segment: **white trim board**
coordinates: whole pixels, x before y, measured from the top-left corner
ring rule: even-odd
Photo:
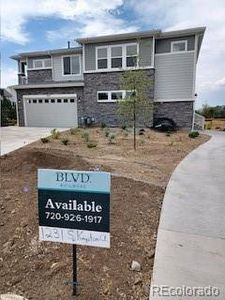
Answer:
[[[154,99],[154,102],[193,102],[196,100],[194,99]]]
[[[90,70],[83,72],[84,74],[87,73],[104,73],[108,72],[106,73],[115,72],[123,72],[127,70],[137,70],[144,69],[142,70],[147,69],[154,69],[154,67],[152,66],[148,66],[144,67],[138,67],[126,69],[111,69],[107,70],[109,69],[95,70]]]
[[[46,94],[48,95],[41,94],[38,94],[34,95],[25,95],[24,94],[23,99],[44,99],[48,98],[46,99],[53,98],[72,98],[70,97],[76,98],[77,96],[77,94]]]
[[[159,53],[155,53],[155,56],[159,56],[170,55],[175,55],[179,54],[183,55],[181,54],[193,53],[196,51],[194,50],[189,50],[187,51],[183,51],[171,52]]]

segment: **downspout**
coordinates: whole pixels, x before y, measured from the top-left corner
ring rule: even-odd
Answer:
[[[196,98],[195,93],[196,77],[197,58],[198,44],[198,37],[199,37],[196,33],[195,38],[195,45],[194,60],[194,64],[193,81],[193,89],[192,93],[193,103],[193,109],[192,126],[191,131],[195,130],[194,129],[195,115],[195,106]]]

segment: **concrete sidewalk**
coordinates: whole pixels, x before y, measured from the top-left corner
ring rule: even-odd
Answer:
[[[168,185],[164,198],[158,234],[152,281],[151,285],[150,299],[225,299],[225,132],[211,132],[212,138],[206,143],[200,146],[186,157],[178,166],[172,176]],[[163,285],[171,287],[217,287],[220,291],[220,296],[167,296],[166,291],[162,297],[156,291],[158,286],[163,286]]]
[[[13,151],[24,146],[37,140],[43,137],[47,137],[47,136],[51,135],[51,131],[53,128],[26,127],[10,126],[8,127],[1,127],[0,130],[1,132],[0,155],[3,155]],[[65,128],[57,129],[57,130],[62,131],[68,130]]]

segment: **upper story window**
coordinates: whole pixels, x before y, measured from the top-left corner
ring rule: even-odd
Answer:
[[[177,41],[171,42],[171,52],[178,52],[187,51],[187,40],[183,40],[185,41]]]
[[[102,47],[97,49],[97,68],[100,69],[107,69],[108,67],[108,51],[107,47]]]
[[[123,61],[122,63],[123,58],[122,51],[122,46],[113,46],[115,47],[111,47],[111,68],[122,68],[122,65]]]
[[[126,67],[136,67],[137,65],[137,44],[133,44],[135,45],[127,45],[126,48]]]
[[[78,55],[75,55],[71,56],[64,56],[63,59],[63,75],[79,75],[80,73],[80,56]]]
[[[137,43],[133,43],[131,44],[113,45],[100,47],[96,47],[96,60],[97,70],[106,70],[127,69],[138,66],[138,58],[137,60],[138,54],[138,47]]]
[[[51,68],[51,58],[46,58],[48,59],[37,59],[33,60],[33,69],[42,69]]]

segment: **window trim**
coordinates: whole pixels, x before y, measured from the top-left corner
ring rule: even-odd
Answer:
[[[171,41],[171,45],[170,50],[171,53],[180,53],[187,52],[187,44],[188,46],[187,42],[189,41],[185,40],[178,40],[180,41],[176,40],[178,41]],[[173,51],[173,48],[174,44],[178,44],[179,43],[185,43],[185,49],[181,51]]]
[[[73,54],[71,55],[65,55],[61,56],[61,60],[62,72],[62,76],[68,77],[69,76],[80,76],[82,72],[81,67],[81,55],[77,54]],[[73,57],[75,56],[79,57],[80,73],[74,74],[64,74],[64,57]],[[71,67],[72,59],[71,61],[70,65]]]
[[[134,42],[132,43],[116,44],[101,46],[96,46],[95,49],[95,54],[96,70],[97,72],[106,71],[115,71],[128,70],[136,68],[139,68],[139,59],[138,61],[139,53],[139,44],[138,42]],[[126,57],[127,59],[126,52],[126,48],[127,46],[131,46],[133,45],[137,46],[137,61],[137,66],[133,67],[127,67],[126,64]],[[111,53],[111,48],[113,48],[114,47],[122,47],[122,67],[120,68],[112,68],[111,61],[112,58]],[[100,48],[106,48],[107,50],[107,68],[101,69],[98,68],[98,49],[102,49]],[[135,56],[136,56],[136,55],[132,55]]]
[[[102,90],[101,91],[97,91],[97,102],[100,103],[115,103],[121,100],[113,100],[112,97],[112,93],[122,92],[122,100],[125,99],[126,95],[126,92],[129,92],[125,90],[112,90],[108,91]],[[107,93],[108,95],[108,100],[99,100],[99,96],[98,98],[99,93]]]
[[[27,68],[27,70],[37,70],[48,69],[52,69],[52,59],[51,57],[49,58],[37,59],[33,59],[32,62],[32,66],[31,68]],[[44,65],[44,61],[47,61],[45,60],[50,60],[51,62],[51,66],[49,67],[45,67]],[[42,67],[35,67],[34,63],[36,62],[34,61],[41,61],[42,63]]]

